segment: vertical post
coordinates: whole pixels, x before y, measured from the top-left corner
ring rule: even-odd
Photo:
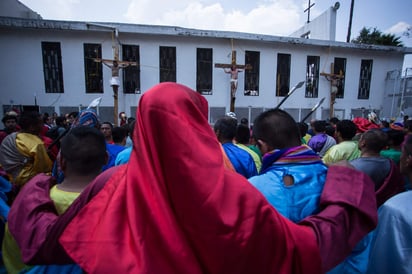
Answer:
[[[115,85],[112,86],[113,90],[114,106],[114,126],[118,126],[118,90],[119,86]],[[115,32],[116,36],[116,39],[114,39],[113,49],[114,51],[114,59],[115,61],[119,60],[119,46],[117,40],[117,28]]]
[[[399,70],[395,70],[391,72],[392,75],[396,75],[394,77],[394,84],[393,89],[392,102],[390,114],[390,118],[393,118],[393,113],[395,98],[395,94],[396,90],[397,82],[398,77],[400,74]]]
[[[114,106],[114,126],[118,126],[118,115],[117,117],[118,109],[118,86],[116,85],[114,85],[112,86],[113,90]]]
[[[401,95],[400,109],[399,116],[400,117],[403,111],[404,103],[404,95],[406,91],[407,78],[407,74],[408,68],[406,68],[405,71],[403,86],[402,92]]]
[[[236,92],[235,88],[236,88],[234,83],[232,82],[231,81],[230,88],[230,112],[235,112],[235,103],[236,97],[235,99],[234,93]],[[232,50],[231,57],[231,61],[232,65],[236,65],[236,51],[234,50]]]
[[[331,81],[330,100],[329,118],[335,117],[334,116],[334,106],[336,97],[336,93],[334,92],[333,91],[333,87],[332,85],[333,81]],[[331,63],[331,73],[334,74],[334,63]]]

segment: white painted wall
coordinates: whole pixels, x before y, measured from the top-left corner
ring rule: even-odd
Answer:
[[[112,107],[113,103],[112,90],[109,84],[111,71],[103,65],[104,94],[85,94],[83,43],[98,43],[102,45],[102,58],[112,59],[112,47],[111,32],[80,31],[51,29],[4,28],[0,29],[0,49],[1,59],[4,65],[0,67],[0,105],[10,105],[12,100],[14,105],[33,105],[35,93],[38,105],[45,107],[54,107],[56,112],[60,114],[60,107],[87,105],[95,98],[102,96],[101,107]],[[260,85],[259,96],[243,96],[244,73],[240,73],[236,104],[237,107],[269,108],[276,106],[284,97],[275,97],[276,79],[277,53],[291,53],[291,76],[290,87],[305,79],[306,67],[306,56],[311,55],[320,56],[320,64],[321,72],[330,72],[330,65],[336,57],[347,58],[345,90],[345,98],[336,100],[335,109],[342,110],[346,118],[350,118],[351,108],[382,109],[386,74],[390,70],[401,69],[403,61],[403,54],[398,52],[370,50],[312,44],[303,45],[284,42],[273,42],[254,40],[234,39],[233,45],[237,53],[237,63],[244,64],[245,50],[260,51]],[[141,96],[144,92],[159,82],[159,46],[176,46],[177,60],[177,82],[196,89],[196,47],[213,48],[213,63],[230,63],[232,46],[231,40],[227,38],[184,36],[151,35],[138,33],[119,33],[121,43],[139,45],[140,49],[141,81],[142,94],[128,94],[124,95],[120,86],[119,111],[125,111],[128,116],[134,116],[130,109],[136,107]],[[41,46],[41,41],[60,42],[62,54],[64,87],[64,94],[45,94]],[[322,97],[326,97],[325,103],[316,112],[316,118],[322,119],[322,111],[329,108],[330,83],[320,76],[319,98],[304,98],[304,86],[295,92],[281,107],[289,109],[311,109]],[[213,68],[213,95],[205,95],[211,107],[229,107],[229,75],[219,68]],[[361,59],[373,59],[372,83],[369,100],[357,100]]]

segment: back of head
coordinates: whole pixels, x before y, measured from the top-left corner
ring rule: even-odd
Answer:
[[[327,121],[321,120],[316,120],[313,124],[313,129],[314,129],[316,133],[321,133],[325,132],[327,123],[325,122]]]
[[[336,125],[340,120],[336,117],[333,117],[329,119],[329,121],[332,125]]]
[[[393,146],[400,146],[404,140],[405,138],[405,132],[401,130],[396,130],[392,129],[387,132],[389,140],[390,145]]]
[[[250,139],[250,130],[248,126],[244,124],[239,124],[237,127],[236,136],[235,138],[238,143],[243,144],[248,144]]]
[[[240,120],[240,124],[242,124],[248,126],[249,124],[248,119],[247,118],[243,118]]]
[[[330,136],[333,137],[335,136],[335,132],[336,130],[334,126],[329,124],[330,125],[326,125],[325,129],[325,133]]]
[[[336,132],[339,132],[342,139],[347,140],[352,140],[352,139],[356,134],[357,130],[357,126],[356,125],[353,121],[349,120],[342,120],[338,122],[336,126]]]
[[[221,141],[225,141],[232,140],[235,138],[237,126],[237,119],[235,119],[229,116],[225,116],[217,120],[214,125],[214,130],[218,135],[219,140]]]
[[[114,144],[115,143],[121,143],[127,136],[128,132],[128,128],[121,126],[123,127],[114,127],[112,131],[112,136]]]
[[[404,123],[404,129],[410,132],[412,132],[412,120],[406,120]]]
[[[80,112],[75,111],[74,112],[70,112],[68,115],[69,118],[76,119],[78,117],[79,113]]]
[[[262,113],[255,119],[254,124],[253,131],[253,135],[256,140],[261,140],[265,142],[273,149],[280,149],[297,146],[301,145],[300,133],[295,120],[286,112],[282,110],[278,109],[272,109]]]
[[[362,134],[360,141],[364,141],[365,142],[365,146],[367,150],[378,153],[387,146],[388,142],[388,137],[386,133],[379,129],[370,129]]]
[[[127,120],[128,125],[129,124],[136,120],[134,117],[128,117]]]
[[[40,134],[42,127],[42,121],[41,116],[38,112],[34,111],[26,111],[24,112],[23,112],[19,118],[19,119],[18,123],[22,130],[23,131],[29,132],[33,134]]]
[[[300,135],[302,137],[303,137],[307,134],[309,127],[307,123],[303,122],[298,122],[297,125],[299,129]]]
[[[56,116],[55,122],[57,126],[64,127],[65,125],[66,118],[62,116],[58,116],[57,118]]]
[[[73,172],[84,175],[92,174],[101,171],[102,167],[106,162],[106,144],[104,136],[100,131],[93,127],[81,126],[70,129],[72,130],[61,140],[61,156],[66,160],[68,168]]]

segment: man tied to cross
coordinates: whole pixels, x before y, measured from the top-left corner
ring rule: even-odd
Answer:
[[[231,75],[230,84],[231,82],[230,101],[230,111],[234,113],[234,107],[236,91],[237,90],[238,74],[239,72],[243,72],[243,70],[248,70],[253,68],[248,64],[244,65],[240,65],[236,64],[236,51],[232,49],[232,60],[231,64],[223,64],[219,63],[215,64],[215,67],[219,68],[223,68],[225,72]]]
[[[330,83],[331,87],[330,100],[330,117],[334,117],[334,105],[336,101],[336,96],[338,92],[338,88],[345,77],[342,70],[339,71],[339,74],[333,73],[334,69],[334,65],[335,64],[331,63],[331,69],[332,73],[323,73],[325,72],[320,73],[320,75],[325,77]]]
[[[118,90],[120,85],[120,81],[119,74],[120,69],[133,65],[136,66],[137,64],[136,62],[124,61],[119,61],[119,45],[120,44],[116,43],[113,45],[114,59],[114,60],[95,58],[96,63],[97,62],[101,62],[105,65],[111,69],[112,76],[110,81],[110,85],[111,85],[113,90],[114,104],[114,125],[117,126],[118,124]]]

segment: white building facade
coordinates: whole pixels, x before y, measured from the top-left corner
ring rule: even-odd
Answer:
[[[402,69],[404,54],[412,54],[412,48],[373,46],[330,41],[230,32],[200,30],[172,27],[111,23],[96,23],[0,17],[0,53],[3,64],[0,68],[0,97],[1,115],[13,107],[28,108],[35,106],[42,112],[63,114],[85,108],[94,99],[102,97],[98,112],[102,120],[114,122],[113,109],[113,92],[110,85],[111,71],[95,58],[113,59],[113,44],[120,43],[120,60],[134,61],[138,65],[122,69],[120,74],[121,84],[119,88],[118,111],[126,113],[128,117],[134,117],[139,100],[148,89],[162,81],[176,81],[202,93],[209,102],[210,114],[209,121],[213,124],[215,120],[229,111],[230,99],[230,75],[214,65],[232,63],[232,51],[236,51],[236,64],[250,64],[251,68],[240,73],[235,105],[235,112],[239,118],[246,117],[251,121],[263,110],[277,106],[292,87],[301,81],[305,81],[303,87],[296,90],[280,107],[286,110],[299,122],[324,97],[324,103],[311,115],[309,119],[327,119],[332,114],[340,119],[363,115],[367,109],[387,117],[394,114],[394,108],[386,107],[394,101],[390,97],[395,87],[388,85],[388,72]],[[332,73],[340,81],[334,105],[331,102],[331,81],[333,77]]]

